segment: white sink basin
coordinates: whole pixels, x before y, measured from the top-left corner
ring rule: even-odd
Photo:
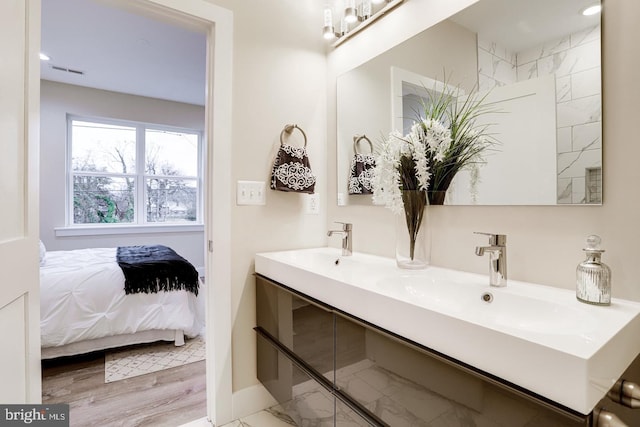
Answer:
[[[444,313],[455,313],[459,318],[485,326],[518,334],[535,333],[554,336],[563,335],[562,339],[573,336],[585,337],[599,332],[598,318],[594,314],[592,308],[576,304],[574,294],[566,295],[566,291],[554,296],[559,299],[551,301],[542,297],[525,293],[529,284],[510,282],[511,287],[495,289],[483,284],[489,279],[484,276],[433,268],[427,279],[424,274],[416,275],[399,274],[395,277],[387,277],[377,281],[375,289],[406,302]],[[457,281],[453,275],[461,275]],[[516,291],[512,288],[516,283]]]
[[[548,398],[583,414],[589,414],[640,351],[640,303],[613,298],[611,306],[593,306],[577,302],[574,291],[510,280],[505,288],[490,287],[488,276],[432,267],[419,271],[399,270],[392,259],[357,253],[350,257],[342,257],[339,250],[331,247],[255,254],[256,272],[355,316]]]

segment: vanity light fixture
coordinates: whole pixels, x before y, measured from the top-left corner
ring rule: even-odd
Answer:
[[[333,47],[337,46],[368,26],[405,1],[406,0],[334,0],[335,7],[331,7],[329,3],[325,4],[324,13],[323,37],[327,40],[334,40]],[[334,17],[336,23],[339,27],[339,31],[335,32]]]
[[[360,20],[365,20],[370,18],[372,13],[372,1],[370,0],[362,0],[361,5],[360,3],[359,11],[358,15]]]
[[[324,10],[324,19],[323,36],[326,40],[330,40],[336,38],[336,34],[334,29],[333,22],[332,10],[327,5]]]
[[[346,2],[344,12],[344,19],[349,25],[358,21],[358,17],[356,7],[355,0],[346,0]]]
[[[343,17],[340,22],[340,31],[338,32],[338,36],[340,37],[344,36],[349,32],[350,26],[350,25]]]
[[[593,5],[589,6],[582,10],[582,15],[587,16],[591,16],[600,13],[603,7],[599,4],[595,4],[597,5]]]

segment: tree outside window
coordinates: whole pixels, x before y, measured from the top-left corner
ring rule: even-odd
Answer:
[[[72,206],[71,224],[84,224],[199,223],[201,162],[200,135],[197,131],[175,129],[136,123],[126,123],[93,121],[70,118],[69,122],[71,159],[70,182]]]

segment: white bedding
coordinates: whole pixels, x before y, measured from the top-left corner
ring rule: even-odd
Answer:
[[[191,337],[200,334],[204,325],[204,289],[200,289],[199,297],[188,291],[173,291],[146,294],[142,293],[126,295],[124,289],[124,276],[116,261],[116,248],[93,248],[69,251],[47,251],[44,265],[40,268],[41,308],[41,347],[59,346],[81,341],[123,334],[129,334],[150,330],[183,330],[186,335]]]

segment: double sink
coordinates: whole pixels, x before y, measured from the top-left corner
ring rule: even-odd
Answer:
[[[255,272],[358,318],[457,360],[583,414],[589,414],[610,389],[640,352],[640,303],[614,298],[610,306],[593,306],[578,302],[574,291],[512,280],[503,288],[490,287],[488,276],[435,267],[414,271],[397,269],[394,259],[359,253],[344,258],[336,248],[315,248],[309,249],[261,253],[255,255]]]

